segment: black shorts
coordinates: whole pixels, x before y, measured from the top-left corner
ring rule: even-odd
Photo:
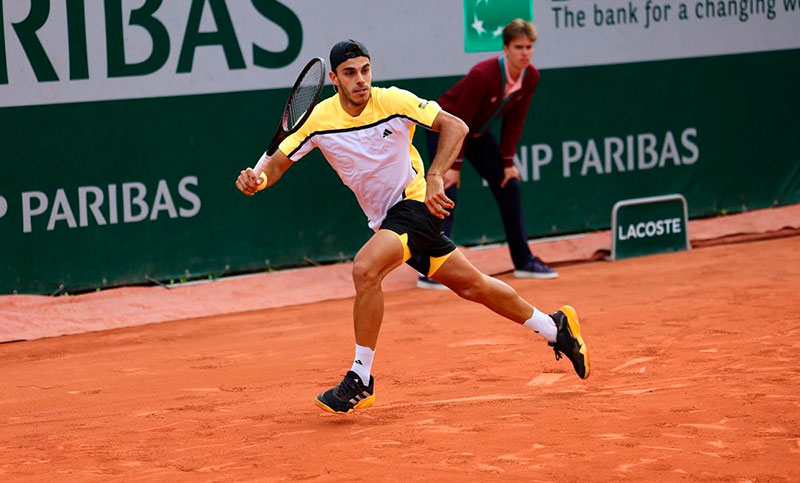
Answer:
[[[432,276],[457,247],[442,231],[444,220],[437,218],[430,213],[423,202],[407,199],[399,202],[390,208],[380,228],[392,231],[399,237],[404,246],[404,261],[420,273],[426,276]]]

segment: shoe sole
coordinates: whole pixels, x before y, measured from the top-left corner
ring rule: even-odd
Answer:
[[[558,278],[558,273],[546,274],[541,274],[530,272],[522,271],[518,271],[514,270],[514,278],[531,279],[543,279],[541,280],[549,279],[553,279]]]
[[[370,407],[374,404],[375,400],[375,396],[374,394],[360,401],[352,408],[346,412],[337,411],[331,408],[319,399],[315,397],[315,404],[320,408],[327,412],[339,415],[346,415],[352,413],[357,409],[365,409]]]
[[[584,358],[585,375],[580,378],[587,379],[590,374],[590,361],[588,349],[581,335],[579,320],[575,309],[569,305],[564,305],[559,309],[566,315],[569,328],[571,333],[576,339],[580,345],[580,351]]]
[[[448,290],[450,289],[446,286],[442,284],[432,284],[428,282],[420,281],[418,279],[417,283],[417,287],[421,289],[432,290]]]

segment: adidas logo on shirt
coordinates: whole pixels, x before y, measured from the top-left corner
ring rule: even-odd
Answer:
[[[394,133],[391,130],[387,129],[386,128],[383,132],[383,136],[384,138]]]

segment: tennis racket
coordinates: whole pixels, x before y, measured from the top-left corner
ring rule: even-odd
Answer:
[[[291,91],[282,115],[281,121],[266,152],[254,169],[257,176],[261,173],[266,157],[272,156],[285,138],[295,132],[306,122],[318,101],[323,88],[327,69],[324,59],[317,57],[311,60],[303,69],[297,79]]]

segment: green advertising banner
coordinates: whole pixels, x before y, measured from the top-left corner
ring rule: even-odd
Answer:
[[[255,162],[273,126],[266,124],[264,106],[281,105],[287,90],[264,91],[0,109],[0,229],[0,293],[49,293],[202,277],[349,259],[371,234],[353,196],[316,151],[296,164],[276,186],[250,199],[240,194],[232,184],[240,169]],[[531,237],[609,228],[611,207],[619,200],[673,192],[686,196],[692,218],[800,202],[800,100],[792,79],[799,78],[800,50],[767,53],[544,71],[518,151],[527,228]],[[457,243],[470,244],[503,241],[502,228],[492,196],[466,161],[454,231]],[[458,77],[390,82],[434,99]],[[733,77],[750,88],[745,98],[737,85],[718,82]],[[415,143],[428,161],[420,128]]]

